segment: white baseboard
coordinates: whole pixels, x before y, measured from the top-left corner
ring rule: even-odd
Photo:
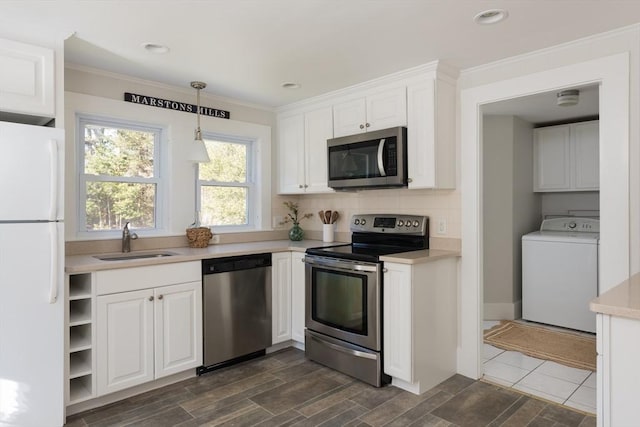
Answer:
[[[484,320],[515,320],[521,318],[522,310],[522,303],[520,299],[519,301],[512,303],[484,303]]]

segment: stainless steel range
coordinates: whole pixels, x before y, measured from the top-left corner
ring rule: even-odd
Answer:
[[[351,221],[352,243],[328,247],[307,249],[305,258],[306,280],[306,320],[305,345],[307,358],[379,387],[390,380],[383,372],[382,297],[384,290],[383,276],[384,268],[379,256],[424,249],[428,249],[428,217],[422,216],[383,214],[353,215]]]

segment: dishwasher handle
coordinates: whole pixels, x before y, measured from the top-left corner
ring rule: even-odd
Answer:
[[[272,267],[272,258],[271,253],[264,253],[262,254],[258,254],[237,256],[217,258],[205,259],[202,262],[202,274],[205,275],[244,270],[248,270],[256,268]]]

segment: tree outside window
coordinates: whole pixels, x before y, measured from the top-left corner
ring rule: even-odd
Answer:
[[[251,199],[254,188],[251,171],[251,164],[253,141],[238,140],[231,138],[209,138],[205,135],[205,143],[211,162],[199,164],[198,176],[200,220],[203,225],[214,226],[250,226]]]
[[[120,229],[129,221],[132,228],[152,229],[157,227],[157,204],[159,179],[157,162],[161,129],[115,121],[82,117],[78,120],[82,140],[82,155],[83,163],[80,176],[81,224],[81,231],[102,231]]]

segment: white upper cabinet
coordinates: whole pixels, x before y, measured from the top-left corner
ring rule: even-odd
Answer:
[[[387,128],[407,125],[407,108],[406,85],[372,94],[365,97],[334,104],[333,109],[333,131],[334,137],[338,137]]]
[[[327,139],[333,138],[333,120],[331,106],[311,111],[279,117],[278,124],[279,194],[322,193],[334,191],[327,186]]]
[[[408,189],[436,188],[441,189],[450,189],[455,188],[455,88],[453,84],[434,78],[427,77],[420,81],[409,84],[407,88],[408,110],[407,124],[408,128],[408,141],[407,145],[408,159]]]
[[[325,193],[334,191],[327,186],[327,139],[400,126],[407,126],[408,178],[408,189],[454,189],[456,184],[455,129],[456,72],[440,64],[433,62],[420,69],[367,83],[324,95],[285,109],[278,115],[279,179],[279,194]]]
[[[599,187],[599,121],[583,122],[534,129],[534,192],[583,191],[597,191]]]
[[[0,111],[12,113],[53,118],[55,114],[55,104],[54,51],[50,49],[7,40],[0,38]]]
[[[590,122],[578,123],[574,124],[572,130],[574,137],[574,168],[574,187],[578,190],[595,190],[599,189],[599,121],[592,121]]]

